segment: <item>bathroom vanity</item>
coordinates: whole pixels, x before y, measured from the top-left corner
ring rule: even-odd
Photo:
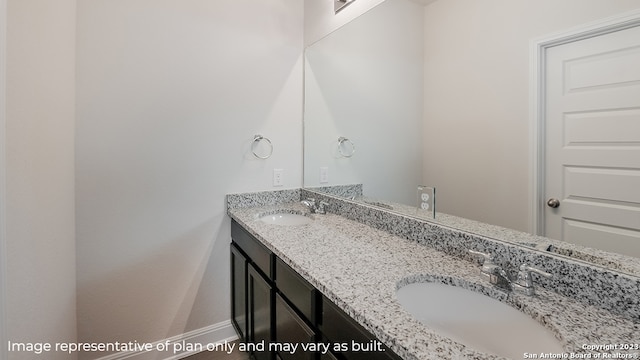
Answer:
[[[299,202],[310,196],[304,189],[291,191],[228,195],[228,213],[231,218],[231,255],[232,321],[243,342],[286,344],[332,344],[330,352],[313,352],[283,348],[253,353],[256,359],[496,359],[505,357],[466,344],[421,322],[400,304],[396,292],[407,284],[430,282],[459,287],[499,301],[527,315],[551,332],[560,345],[564,355],[577,357],[605,353],[609,355],[639,356],[640,320],[637,303],[640,285],[638,278],[528,250],[524,248],[387,212],[381,209],[327,196],[319,199],[329,204],[327,214],[312,214]],[[502,289],[487,282],[482,275],[481,267],[467,250],[489,253],[509,272],[513,271],[509,264],[516,266],[526,262],[553,274],[551,279],[537,278],[536,295],[532,296]],[[300,214],[310,220],[300,224],[286,225],[260,220],[268,214]],[[629,349],[611,348],[594,350],[594,345],[629,344]],[[524,349],[521,358],[527,353],[538,355],[546,353],[544,349]],[[364,346],[373,351],[358,351]],[[424,307],[434,306],[425,300]]]
[[[252,355],[257,359],[316,359],[317,354],[323,359],[338,359],[334,354],[337,344],[349,344],[349,350],[341,352],[340,359],[400,360],[401,359],[379,341],[370,333],[352,319],[295,271],[234,220],[231,226],[232,239],[231,250],[231,268],[232,322],[242,341],[254,344],[266,344],[264,350],[254,351]],[[374,351],[350,351],[353,347],[352,341]],[[309,344],[309,350],[302,349],[302,344]]]

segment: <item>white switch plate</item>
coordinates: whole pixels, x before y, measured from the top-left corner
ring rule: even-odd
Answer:
[[[277,187],[279,186],[283,186],[284,181],[283,180],[283,169],[273,169],[273,186]]]
[[[320,183],[328,183],[329,181],[329,171],[328,167],[320,167]]]

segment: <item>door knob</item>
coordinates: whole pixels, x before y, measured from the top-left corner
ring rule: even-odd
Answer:
[[[560,205],[560,201],[558,199],[554,198],[550,198],[547,202],[547,205],[552,208],[558,208]]]

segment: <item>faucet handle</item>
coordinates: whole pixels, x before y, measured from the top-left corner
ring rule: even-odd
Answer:
[[[551,278],[553,275],[542,270],[529,265],[525,263],[520,266],[517,278],[513,285],[514,290],[524,293],[531,296],[535,294],[535,290],[533,278],[531,276],[532,272],[542,276],[546,278]]]
[[[494,263],[494,257],[493,255],[469,249],[468,252],[473,255],[480,259],[483,259],[482,268],[482,272],[488,274],[492,274],[499,270],[500,267]]]
[[[536,273],[546,278],[551,278],[553,275],[540,269],[529,265],[525,263],[520,266],[520,271],[527,271]]]
[[[308,208],[311,213],[315,213],[316,211],[316,204],[314,199],[308,198],[309,199],[302,200],[301,203],[302,204]]]
[[[533,281],[531,277],[532,272],[540,275],[546,278],[551,278],[553,275],[542,270],[524,263],[520,266],[518,276],[518,281],[523,285],[528,285],[533,286]]]
[[[508,276],[504,270],[498,265],[494,263],[494,259],[493,255],[473,250],[467,250],[470,254],[482,259],[484,259],[481,269],[480,276],[487,281],[492,284],[504,287],[507,287],[510,282]]]
[[[322,201],[320,201],[317,208],[317,213],[324,214],[326,213],[326,207],[329,206],[329,203]]]
[[[301,201],[301,203],[308,207],[312,208],[315,207],[315,199],[311,198],[307,198],[307,199]]]
[[[472,255],[473,255],[479,259],[485,260],[484,261],[484,263],[489,262],[493,262],[493,255],[486,253],[468,249],[468,253]]]

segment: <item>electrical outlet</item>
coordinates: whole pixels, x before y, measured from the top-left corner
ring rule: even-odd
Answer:
[[[429,213],[434,219],[436,215],[435,210],[435,187],[418,186],[417,196],[417,200],[418,204],[417,205],[418,211],[422,211],[424,213]]]
[[[273,186],[277,187],[282,186],[283,186],[284,182],[283,177],[283,169],[273,169]]]
[[[329,171],[328,167],[320,167],[320,183],[328,183],[329,181]]]

